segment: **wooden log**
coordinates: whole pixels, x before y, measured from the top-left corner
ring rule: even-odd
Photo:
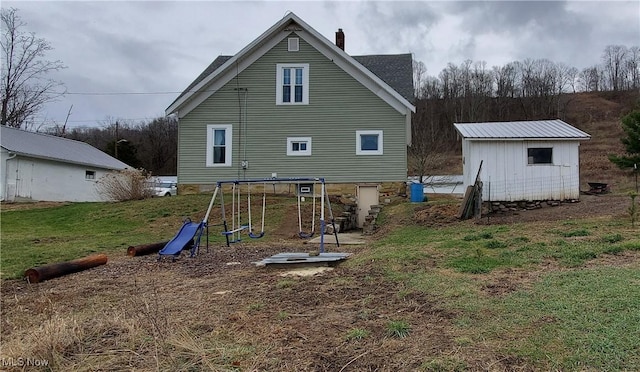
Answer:
[[[85,270],[98,266],[106,264],[108,260],[106,254],[97,254],[70,261],[52,264],[31,268],[25,271],[25,278],[31,283],[38,283],[50,279]]]
[[[135,246],[129,246],[127,250],[127,256],[139,256],[151,254],[159,252],[169,241],[164,241],[162,242],[148,244],[144,244]]]

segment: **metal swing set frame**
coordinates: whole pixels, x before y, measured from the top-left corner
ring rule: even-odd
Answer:
[[[256,239],[263,237],[265,233],[264,229],[266,209],[266,184],[296,184],[298,188],[297,195],[299,234],[300,238],[311,238],[315,233],[316,195],[316,184],[320,184],[320,214],[319,227],[320,245],[319,249],[320,253],[324,253],[326,223],[324,210],[328,210],[329,216],[337,246],[339,246],[337,231],[324,178],[265,178],[261,179],[229,180],[217,182],[203,222],[207,227],[209,216],[216,199],[219,193],[222,218],[223,234],[225,236],[227,245],[241,241],[241,232],[248,229],[248,237]],[[302,227],[301,198],[299,187],[300,183],[313,183],[313,203],[311,227],[311,232],[303,232]],[[261,230],[258,234],[253,230],[251,210],[251,184],[263,184]],[[223,185],[232,185],[232,210],[231,227],[226,217],[224,198],[222,190]],[[240,185],[247,185],[247,205],[248,223],[242,224],[240,212],[241,207]]]

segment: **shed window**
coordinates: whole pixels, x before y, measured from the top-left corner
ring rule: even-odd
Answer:
[[[88,180],[95,180],[96,175],[95,172],[96,171],[86,170],[85,175],[85,179]]]
[[[528,148],[528,164],[552,164],[553,154],[552,148]]]

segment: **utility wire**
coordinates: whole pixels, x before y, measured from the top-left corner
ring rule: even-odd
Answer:
[[[164,95],[173,94],[190,93],[211,92],[215,90],[207,89],[205,90],[200,90],[178,91],[166,91],[144,92],[73,92],[69,91],[59,92],[51,92],[52,94],[63,95],[75,95],[98,96],[121,95]]]

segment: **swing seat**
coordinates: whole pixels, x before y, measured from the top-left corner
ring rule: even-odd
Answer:
[[[249,235],[250,238],[257,239],[262,238],[264,236],[264,232],[261,232],[257,234],[254,234],[251,230],[248,235]]]
[[[226,231],[224,231],[220,234],[224,235],[226,235],[228,236],[240,231],[244,230],[248,228],[248,225],[244,226],[241,226],[238,228],[234,230]]]
[[[302,231],[301,230],[298,234],[300,238],[305,239],[312,238],[314,235],[315,231],[311,231],[310,233],[306,233]]]

